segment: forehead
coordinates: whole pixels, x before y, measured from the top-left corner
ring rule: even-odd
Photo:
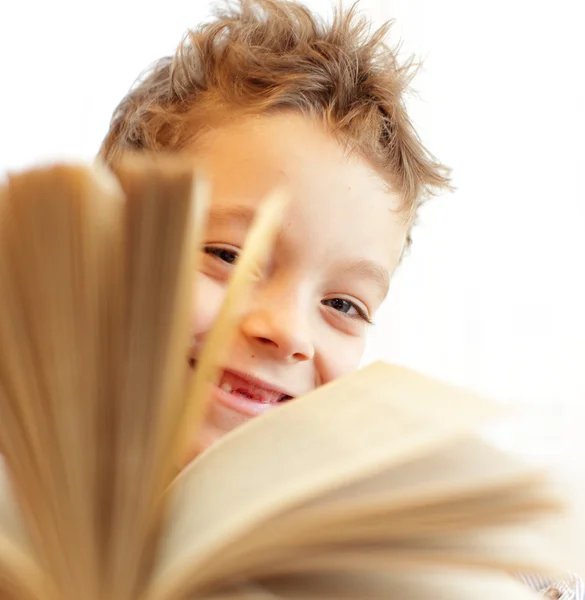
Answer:
[[[398,196],[388,191],[386,184],[364,160],[354,153],[349,153],[317,123],[301,115],[284,114],[268,117],[247,118],[236,124],[226,125],[212,131],[199,141],[194,151],[199,162],[212,179],[213,188],[212,219],[244,222],[273,187],[284,184],[293,196],[283,227],[282,237],[287,237],[291,243],[312,243],[317,254],[320,248],[325,252],[336,246],[338,253],[357,255],[382,262],[392,272],[402,252],[406,230]]]

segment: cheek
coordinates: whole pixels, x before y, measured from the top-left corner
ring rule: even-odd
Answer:
[[[324,384],[354,371],[359,367],[365,348],[365,337],[353,337],[345,336],[341,339],[336,336],[332,336],[332,338],[322,345],[320,351],[315,355],[319,363],[317,366],[319,373],[320,384]]]
[[[223,302],[225,294],[225,285],[203,274],[199,274],[195,282],[192,294],[192,334],[196,337],[200,336],[208,332],[214,323]]]

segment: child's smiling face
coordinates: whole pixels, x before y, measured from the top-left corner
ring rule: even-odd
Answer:
[[[213,197],[205,239],[205,251],[194,304],[192,364],[196,362],[207,332],[214,322],[225,293],[226,284],[245,239],[251,218],[264,197],[275,185],[284,183],[292,195],[265,279],[255,288],[252,304],[240,326],[226,362],[220,386],[215,389],[206,424],[192,444],[195,455],[225,433],[261,413],[359,367],[369,323],[388,292],[388,284],[403,252],[407,229],[397,196],[389,193],[383,180],[356,154],[348,155],[337,141],[308,118],[289,114],[245,119],[215,129],[196,145],[196,156],[213,181]]]

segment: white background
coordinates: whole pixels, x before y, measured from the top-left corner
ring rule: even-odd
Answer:
[[[527,454],[552,458],[568,474],[581,476],[585,448],[583,420],[585,413],[585,288],[583,284],[585,253],[585,193],[583,189],[585,126],[583,0],[490,0],[362,0],[361,7],[377,21],[394,17],[393,41],[402,39],[404,54],[413,52],[425,61],[409,105],[422,137],[436,155],[453,168],[457,192],[437,198],[423,210],[411,253],[396,277],[388,304],[379,316],[366,359],[385,358],[470,387],[501,400],[521,406],[524,417],[495,433],[501,442]],[[168,0],[156,3],[134,0],[66,0],[1,2],[0,19],[0,172],[57,157],[92,159],[106,130],[111,112],[140,71],[161,55],[172,53],[185,30],[208,15],[207,1]],[[306,0],[309,6],[328,15],[330,1]]]

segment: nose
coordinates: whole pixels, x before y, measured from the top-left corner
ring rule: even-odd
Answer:
[[[254,299],[255,303],[245,316],[241,324],[242,332],[257,353],[283,361],[294,363],[308,361],[313,358],[315,351],[307,316],[307,310],[298,302],[278,295],[270,297],[266,294]]]

